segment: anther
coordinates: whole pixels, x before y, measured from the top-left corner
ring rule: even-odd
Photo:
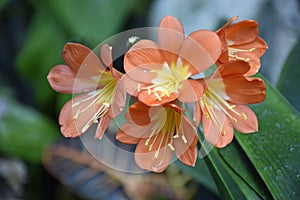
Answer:
[[[151,93],[151,88],[150,87],[146,88],[148,89],[148,95],[152,94]]]
[[[75,114],[74,118],[72,119],[77,120],[81,111],[79,110],[81,109],[78,109]]]
[[[219,125],[219,132],[222,132],[223,128],[223,126],[221,125]]]
[[[157,159],[159,154],[159,150],[157,150],[154,155],[154,158]]]
[[[149,137],[145,142],[145,146],[148,146],[150,139]]]
[[[154,94],[158,101],[162,101],[162,99],[159,95],[159,94],[155,92]]]
[[[247,115],[246,114],[242,112],[242,115],[245,120],[247,120]]]
[[[239,121],[235,118],[233,117],[231,119],[236,123]]]
[[[175,149],[171,143],[168,143],[168,145],[173,152]]]
[[[109,103],[105,102],[102,104],[107,107],[111,106],[110,105]]]
[[[140,92],[141,88],[141,86],[139,82],[138,84],[138,92]]]
[[[173,136],[174,140],[176,138],[179,138],[179,135],[177,134]]]
[[[181,137],[184,143],[186,144],[187,142],[187,140],[185,136],[183,134],[182,137]]]
[[[77,102],[73,104],[72,103],[72,107],[75,107],[79,105],[80,103],[80,101]]]

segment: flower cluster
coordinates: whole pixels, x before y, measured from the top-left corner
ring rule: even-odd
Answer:
[[[124,74],[113,68],[112,47],[105,44],[101,46],[99,57],[91,50],[80,44],[69,43],[64,47],[63,56],[66,65],[57,65],[49,73],[48,80],[52,88],[61,93],[80,94],[65,104],[61,111],[59,119],[62,134],[67,137],[78,137],[94,124],[98,124],[95,137],[101,139],[111,120],[118,116],[126,108],[125,104],[128,94],[134,97],[135,101],[130,103],[128,110],[124,111],[126,122],[119,127],[116,139],[125,144],[136,144],[135,157],[136,162],[141,168],[157,172],[163,172],[170,162],[174,153],[180,161],[187,165],[194,166],[197,158],[197,145],[198,141],[197,126],[202,125],[204,137],[210,143],[219,148],[224,147],[232,141],[234,134],[234,129],[242,133],[249,133],[258,131],[258,121],[255,114],[246,104],[253,104],[261,102],[265,99],[265,92],[266,88],[263,80],[251,76],[257,73],[260,67],[260,57],[265,53],[267,46],[263,39],[258,36],[258,23],[252,20],[246,20],[230,25],[237,18],[235,17],[215,32],[207,30],[197,30],[186,36],[182,24],[175,18],[171,16],[165,16],[161,21],[158,28],[158,42],[143,39],[135,43],[126,53],[124,57]],[[217,68],[210,76],[195,77],[213,66]],[[187,117],[185,108],[187,103],[193,106],[193,115]]]

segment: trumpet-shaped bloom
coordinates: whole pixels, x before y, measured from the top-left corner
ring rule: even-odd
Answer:
[[[267,49],[267,45],[264,40],[260,37],[258,37],[258,23],[253,20],[244,20],[236,23],[230,26],[233,21],[237,19],[237,17],[233,17],[222,27],[216,31],[220,38],[222,42],[222,53],[218,61],[221,63],[225,63],[229,61],[236,60],[242,60],[250,64],[251,68],[245,75],[250,76],[256,74],[260,68],[261,64],[260,63],[260,57],[264,54]]]
[[[126,91],[125,93],[124,87],[120,80],[122,74],[114,69],[112,65],[111,47],[107,45],[102,46],[100,51],[101,61],[95,53],[88,48],[80,44],[73,43],[69,43],[65,45],[62,55],[66,65],[58,65],[52,68],[47,78],[52,88],[58,92],[70,94],[81,94],[67,102],[63,107],[60,113],[59,120],[62,134],[66,137],[77,137],[86,131],[93,123],[98,123],[95,137],[102,138],[104,132],[107,128],[111,119],[117,116],[121,112],[125,105]]]
[[[171,161],[173,151],[182,163],[187,165],[194,166],[197,158],[197,149],[196,145],[198,141],[198,138],[195,127],[188,118],[184,116],[182,108],[179,107],[177,103],[173,102],[166,103],[162,106],[154,106],[150,107],[140,102],[137,102],[131,106],[126,114],[127,122],[121,126],[117,134],[116,138],[120,141],[127,144],[137,144],[135,152],[135,158],[136,162],[141,168],[156,172],[160,172],[164,171]]]
[[[194,105],[194,119],[197,125],[201,120],[206,140],[217,147],[224,147],[232,141],[234,134],[234,129],[235,129],[242,133],[247,133],[256,132],[258,129],[258,122],[255,113],[248,107],[244,104],[252,104],[262,102],[265,98],[265,92],[266,88],[263,80],[256,78],[250,78],[245,76],[251,68],[248,62],[241,61],[233,61],[219,66],[218,70],[210,77],[199,81],[206,83],[207,87],[201,99]]]
[[[192,33],[185,39],[183,27],[179,21],[175,18],[170,16],[166,16],[161,20],[158,30],[158,44],[150,40],[141,40],[134,45],[126,54],[124,60],[124,67],[127,75],[126,84],[132,86],[126,90],[131,94],[137,96],[139,100],[148,105],[160,105],[178,99],[184,103],[198,101],[203,92],[202,87],[197,81],[187,79],[191,76],[199,73],[205,70],[216,62],[221,53],[221,41],[216,33],[206,30],[199,30]]]

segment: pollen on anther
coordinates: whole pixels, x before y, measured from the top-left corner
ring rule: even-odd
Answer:
[[[186,144],[187,142],[187,140],[185,136],[183,134],[182,137],[181,137],[184,143]]]
[[[251,59],[249,58],[245,58],[245,62],[249,62]]]
[[[72,103],[72,107],[75,107],[79,105],[80,103],[80,101],[77,102],[73,104]]]
[[[245,120],[247,120],[247,115],[246,114],[242,112],[242,115]]]
[[[232,117],[232,119],[236,124],[238,121],[236,118]]]
[[[137,88],[139,93],[141,90],[141,86],[139,82],[137,87],[139,88]]]
[[[173,152],[175,150],[174,146],[170,143],[168,143],[168,145]]]
[[[154,94],[158,101],[162,101],[162,99],[159,95],[159,94],[155,92]]]
[[[179,135],[177,134],[173,136],[174,140],[176,138],[179,138]]]
[[[159,154],[159,150],[157,150],[154,155],[154,158],[157,159]]]
[[[74,119],[74,120],[78,119],[80,112],[81,112],[80,109],[78,109],[75,114]]]

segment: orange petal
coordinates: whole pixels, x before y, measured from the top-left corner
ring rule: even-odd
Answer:
[[[175,64],[177,60],[178,55],[178,51],[184,39],[184,30],[182,24],[174,17],[170,16],[166,16],[161,20],[158,31],[158,39],[160,46],[164,51],[164,55],[170,67],[171,66],[173,62]]]
[[[195,123],[195,124],[197,127],[200,123],[202,116],[202,112],[200,106],[200,102],[198,101],[199,102],[195,102],[194,107],[193,119]]]
[[[229,101],[234,103],[237,104],[253,104],[263,102],[266,96],[266,87],[263,80],[258,78],[235,77],[231,78],[222,79],[225,85],[225,87],[226,94],[229,98]]]
[[[59,119],[59,123],[61,126],[61,130],[62,134],[66,137],[76,137],[84,133],[94,122],[95,116],[97,112],[98,112],[100,108],[103,108],[103,104],[101,102],[93,103],[97,97],[97,95],[93,97],[88,94],[83,94],[81,95],[76,97],[68,101],[63,107],[60,113]],[[78,112],[83,111],[80,113]]]
[[[86,46],[76,43],[67,43],[64,48],[62,55],[64,60],[69,67],[75,72],[77,72],[83,65],[86,66],[84,70],[86,74],[87,72],[91,74],[99,72],[99,70],[105,70],[104,66],[102,64],[99,59],[94,52],[93,52],[88,48]]]
[[[241,44],[248,43],[255,40],[257,38],[258,34],[258,24],[256,21],[252,20],[243,20],[232,25],[228,28],[226,30],[226,36],[227,44],[230,45],[237,45]]]
[[[229,21],[225,23],[227,24],[224,24],[221,28],[216,31],[218,33],[223,30],[227,28],[232,22],[238,19],[238,16],[236,16],[232,17],[232,18],[228,20]]]
[[[112,68],[113,64],[112,55],[112,47],[106,44],[103,44],[100,49],[100,57],[103,63],[106,67]]]
[[[249,63],[250,67],[249,71],[246,74],[245,72],[245,76],[251,76],[257,73],[259,70],[261,66],[260,59],[258,56],[251,52],[238,52],[237,55],[239,57],[243,59],[241,60],[247,60],[247,63]],[[234,59],[232,59],[232,60],[236,60]],[[231,57],[230,59],[231,61]]]
[[[124,68],[126,72],[127,75],[134,80],[138,82],[150,82],[153,78],[153,76],[156,76],[155,73],[152,73],[151,70],[155,70],[163,68],[162,67],[164,62],[165,62],[163,54],[161,50],[157,44],[150,40],[141,40],[134,45],[133,45],[125,55],[124,60]]]
[[[195,166],[197,158],[198,152],[197,146],[193,146],[195,147],[191,147],[182,154],[180,155],[182,156],[178,157],[180,161],[186,165],[191,166]]]
[[[153,128],[152,124],[148,124],[147,126],[142,126],[132,123],[126,122],[128,123],[125,123],[118,129],[130,136],[137,138],[148,138],[152,132],[153,130]]]
[[[112,51],[112,47],[106,44],[102,45],[100,52],[101,59],[105,66],[109,67],[109,68],[111,72],[113,77],[117,80],[119,80],[122,76],[123,74],[114,68],[113,68]]]
[[[49,83],[54,90],[59,92],[62,93],[70,94],[75,93],[73,94],[80,93],[90,91],[97,89],[98,86],[96,81],[87,77],[76,77],[76,74],[66,65],[58,65],[54,67],[53,67],[49,73],[47,77]]]
[[[124,74],[120,80],[123,84],[127,93],[133,96],[137,96],[138,94],[138,90],[139,86],[141,89],[144,85],[137,82],[130,78],[125,74]]]
[[[168,137],[161,138],[161,133],[158,138],[154,141],[154,137],[150,140],[148,145],[147,146],[145,145],[146,141],[146,139],[141,139],[138,144],[135,151],[135,155],[134,153],[136,163],[142,168],[150,171],[157,172],[162,172],[166,169],[170,162],[172,157],[172,152],[168,146],[166,145],[168,142]],[[153,144],[152,148],[153,149],[149,150],[149,145],[150,145]],[[162,143],[163,145],[161,146],[158,144]]]
[[[196,127],[189,121],[190,120],[183,115],[181,117],[181,123],[177,134],[178,134],[179,137],[173,139],[173,143],[176,155],[183,163],[187,165],[194,166],[195,162],[196,162],[197,152],[192,151],[190,151],[194,149],[191,147],[195,147],[198,141],[198,136],[196,131]],[[196,153],[193,156],[192,153]]]
[[[140,126],[144,126],[150,124],[151,120],[149,114],[151,107],[150,107],[146,105],[141,102],[136,102],[138,103],[135,103],[129,107],[128,112],[130,116],[126,117],[127,120],[131,121]],[[130,119],[127,118],[130,117]]]
[[[234,134],[232,125],[230,121],[225,114],[225,113],[219,110],[215,109],[213,109],[214,114],[215,112],[215,116],[216,120],[211,117],[210,119],[203,115],[202,120],[203,127],[205,139],[210,143],[219,148],[225,147],[226,145],[230,143],[233,139]]]
[[[114,118],[118,116],[123,110],[125,106],[126,100],[126,92],[125,87],[121,81],[118,81],[115,88],[115,94],[111,103],[110,108],[110,114],[111,118]]]
[[[54,90],[63,93],[71,94],[73,93],[74,81],[76,75],[75,74],[68,66],[64,65],[58,65],[54,67],[53,67],[49,73],[47,77],[49,83]]]
[[[97,129],[95,134],[95,138],[102,139],[103,136],[105,131],[106,131],[110,123],[111,117],[110,118],[109,114],[107,114],[103,116],[98,123]]]
[[[120,129],[119,129],[118,133],[116,135],[116,139],[121,142],[125,144],[137,144],[140,139],[141,138],[134,137],[131,135],[126,134],[125,132]]]
[[[179,91],[178,98],[181,102],[186,103],[190,103],[198,101],[201,97],[203,93],[204,89],[203,90],[203,86],[199,81],[193,80],[186,80],[181,82],[181,87],[182,87]]]
[[[219,57],[221,53],[221,42],[217,34],[213,32],[206,30],[199,30],[190,34],[184,41],[179,51],[179,55],[182,59],[184,64],[190,66],[190,71],[193,75],[201,72],[205,70],[214,64]]]
[[[170,102],[176,99],[177,97],[178,96],[174,93],[171,93],[169,97],[167,96],[162,96],[158,99],[157,95],[159,96],[161,95],[161,93],[160,91],[156,92],[151,92],[149,95],[148,90],[141,90],[138,95],[138,99],[145,104],[149,106],[162,105],[166,103]],[[156,95],[155,95],[156,93],[158,94]]]
[[[217,78],[221,77],[224,79],[226,79],[228,77],[241,77],[245,75],[250,69],[250,67],[249,63],[243,61],[237,60],[235,61],[231,61],[222,65],[219,66],[218,70],[216,70],[214,74],[214,78],[219,77]]]
[[[233,110],[228,110],[228,112],[237,120],[232,120],[232,125],[233,123],[234,128],[240,132],[245,133],[250,133],[258,131],[258,121],[256,115],[249,107],[242,105],[236,105],[234,108],[235,112],[232,111]],[[238,112],[236,113],[240,113],[238,114],[235,113]]]

